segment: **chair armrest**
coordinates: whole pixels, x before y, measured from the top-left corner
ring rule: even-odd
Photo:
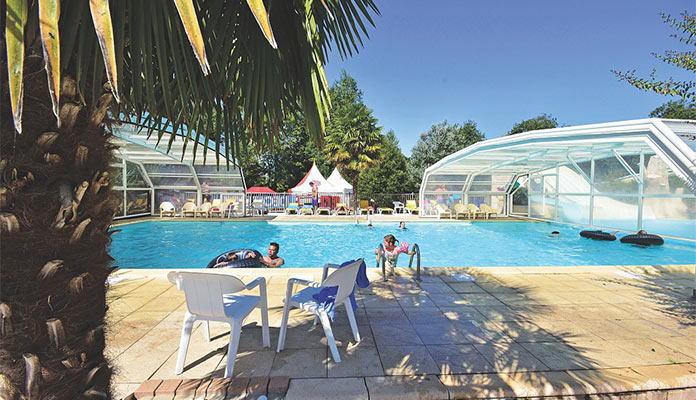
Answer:
[[[306,280],[298,278],[290,278],[288,281],[288,287],[294,286],[294,284],[298,284],[310,287],[320,287],[321,285],[319,282],[311,281]]]
[[[340,266],[341,265],[328,263],[324,265],[322,275],[321,281],[323,284],[324,280],[327,279],[329,267],[330,268],[338,269]]]
[[[261,284],[262,290],[265,289],[265,279],[264,277],[260,277],[258,278],[246,285],[246,289],[249,290],[250,290]]]

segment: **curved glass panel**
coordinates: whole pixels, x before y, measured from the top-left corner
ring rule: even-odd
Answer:
[[[139,191],[131,190],[127,190],[126,193],[126,215],[132,215],[139,214],[150,213],[150,194],[150,190],[137,190]]]
[[[126,186],[130,188],[136,187],[143,188],[148,187],[148,186],[145,180],[142,176],[140,168],[137,164],[126,160]]]
[[[689,194],[690,190],[684,181],[674,174],[664,161],[658,156],[654,155],[650,156],[646,155],[644,161],[644,192],[647,194]]]

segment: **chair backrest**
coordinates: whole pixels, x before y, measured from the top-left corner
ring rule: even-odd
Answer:
[[[487,204],[483,203],[480,206],[480,210],[484,212],[490,212],[492,211],[490,207]]]
[[[478,212],[480,211],[478,207],[476,205],[469,203],[468,205],[467,203],[467,207],[470,211],[474,212]]]
[[[436,209],[441,213],[449,213],[449,209],[440,204],[436,204]]]
[[[417,204],[415,200],[407,200],[406,203],[406,207],[410,209],[415,209],[417,208]]]
[[[188,212],[195,211],[196,206],[194,203],[190,202],[187,202],[183,205],[182,210],[182,211],[186,211]]]
[[[336,206],[337,208],[342,207],[346,207],[346,204],[344,203],[337,203]]]
[[[160,204],[160,211],[174,211],[174,206],[172,203],[168,202],[165,201]]]
[[[394,207],[396,208],[397,207],[403,207],[403,203],[399,201],[394,201],[392,202]]]
[[[462,204],[461,203],[457,203],[456,205],[455,203],[455,212],[458,213],[466,213],[467,211],[466,207]]]
[[[246,289],[246,285],[238,278],[234,276],[226,274],[190,271],[171,271],[167,276],[170,282],[174,284],[185,293],[187,307],[189,312],[203,317],[224,318],[225,314],[223,299],[223,295],[237,292]]]
[[[207,202],[205,203],[204,203],[200,206],[200,210],[206,212],[208,212],[212,206],[212,204]]]
[[[213,199],[212,203],[212,207],[218,207],[218,209],[221,205],[221,199]]]
[[[369,207],[369,203],[368,200],[360,200],[359,205],[360,203],[360,208],[367,208]]]
[[[261,199],[254,199],[252,202],[252,206],[256,208],[260,208],[263,207],[263,200]]]
[[[356,280],[360,265],[365,260],[359,259],[353,263],[344,267],[338,269],[328,276],[322,283],[322,287],[338,286],[338,288],[335,300],[336,304],[342,303],[345,299],[348,296],[352,293]]]

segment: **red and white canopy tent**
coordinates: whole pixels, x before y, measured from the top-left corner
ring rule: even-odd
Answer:
[[[251,194],[275,194],[276,192],[270,188],[268,187],[259,187],[253,186],[255,187],[251,187],[246,190],[246,193]]]
[[[318,193],[343,193],[343,190],[334,186],[325,179],[314,163],[313,163],[312,167],[300,182],[293,188],[288,191],[294,194],[304,194],[311,193],[312,189],[309,182],[314,182],[318,187]]]

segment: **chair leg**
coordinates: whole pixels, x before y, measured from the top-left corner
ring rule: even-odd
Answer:
[[[320,311],[319,314],[320,320],[322,324],[334,361],[337,363],[341,362],[340,356],[336,345],[329,318],[326,312]]]
[[[236,357],[237,352],[240,339],[241,331],[242,320],[233,320],[230,325],[231,326],[230,333],[230,341],[228,346],[227,359],[224,378],[232,378]]]
[[[354,338],[356,342],[360,342],[361,338],[359,333],[356,320],[354,315],[354,311],[352,307],[352,304],[349,298],[347,298],[344,303],[352,332]]]
[[[283,311],[283,315],[281,323],[279,337],[278,341],[277,352],[279,352],[283,350],[285,343],[290,307],[289,301],[286,301]]]
[[[206,341],[210,342],[211,339],[210,334],[210,322],[207,320],[203,321],[202,322],[204,338],[206,339]]]
[[[190,339],[193,324],[196,320],[196,317],[187,311],[184,318],[177,359],[177,362],[175,368],[175,374],[178,375],[182,373],[185,361],[187,351]]]
[[[268,307],[266,298],[265,293],[261,296],[260,305],[261,311],[262,327],[262,331],[263,347],[270,347],[270,338],[268,316]]]

